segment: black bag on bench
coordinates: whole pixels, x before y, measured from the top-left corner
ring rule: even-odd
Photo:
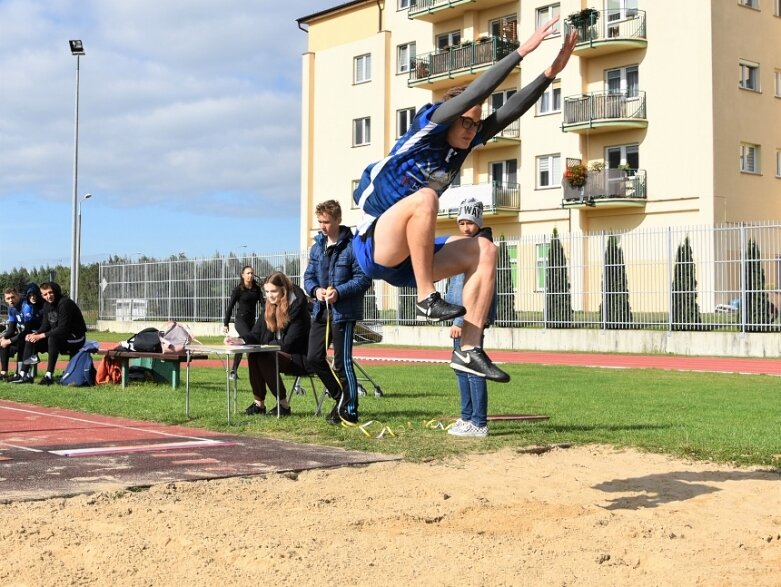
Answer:
[[[160,332],[157,328],[151,327],[142,330],[136,334],[127,341],[129,350],[132,350],[138,352],[161,353],[162,349],[160,338]]]

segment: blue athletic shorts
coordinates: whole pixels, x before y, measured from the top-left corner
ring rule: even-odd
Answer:
[[[358,263],[368,277],[372,279],[380,279],[397,287],[416,287],[416,283],[410,256],[395,267],[386,267],[374,262],[374,241],[373,230],[370,230],[365,236],[355,235],[352,241],[353,250]],[[435,237],[434,246],[434,255],[442,248],[449,237],[445,236]]]

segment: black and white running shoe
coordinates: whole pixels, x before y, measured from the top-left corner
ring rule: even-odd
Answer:
[[[481,377],[494,381],[504,383],[510,381],[510,376],[496,366],[480,347],[476,347],[468,350],[454,350],[451,357],[450,368]]]
[[[422,301],[416,302],[416,318],[420,320],[426,320],[434,323],[452,319],[463,315],[467,312],[463,306],[451,304],[442,299],[440,293],[435,291]]]

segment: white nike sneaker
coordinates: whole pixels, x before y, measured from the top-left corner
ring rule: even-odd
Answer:
[[[506,373],[494,365],[492,361],[481,348],[477,347],[467,350],[454,350],[451,356],[450,367],[454,369],[491,380],[504,383],[510,381],[510,376]]]

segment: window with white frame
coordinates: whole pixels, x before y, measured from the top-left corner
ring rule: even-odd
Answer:
[[[622,94],[629,98],[636,98],[639,94],[639,69],[637,65],[607,70],[605,80],[606,91],[611,94]]]
[[[416,44],[415,42],[403,44],[398,46],[397,51],[397,73],[404,73],[408,72],[412,69],[416,55]]]
[[[639,169],[639,144],[629,144],[606,147],[605,151],[605,161],[608,169],[626,168],[633,171]]]
[[[776,69],[774,73],[774,92],[776,97],[781,97],[781,69]],[[781,0],[778,1],[781,2]]]
[[[759,83],[759,64],[747,61],[740,61],[739,66],[740,77],[739,78],[739,87],[747,90],[758,91],[760,90]]]
[[[399,11],[404,10],[408,10],[410,6],[410,0],[398,0],[398,9]]]
[[[758,8],[759,6],[759,0],[739,0],[739,4],[749,7],[754,8]]]
[[[512,14],[501,18],[489,21],[488,28],[489,34],[495,37],[517,40],[517,14]]]
[[[740,147],[740,172],[759,174],[760,172],[760,146],[758,145],[743,143]]]
[[[775,0],[774,13],[775,16],[781,16],[781,0]]]
[[[561,111],[561,93],[560,80],[554,80],[548,87],[537,102],[537,114],[542,115],[549,114]]]
[[[436,46],[439,51],[446,48],[460,45],[461,41],[461,30],[456,30],[458,31],[453,31],[443,34],[437,36],[436,41]]]
[[[536,280],[535,287],[536,291],[544,291],[546,286],[546,272],[549,253],[549,243],[541,243],[535,245],[536,251]]]
[[[397,127],[396,129],[398,138],[402,136],[409,130],[416,113],[416,109],[413,107],[397,110]]]
[[[370,117],[364,117],[364,118],[353,119],[353,146],[358,146],[370,144]]]
[[[489,165],[490,177],[493,184],[501,186],[513,187],[518,183],[517,170],[517,159],[511,159],[509,160],[491,162]]]
[[[354,179],[351,181],[350,202],[350,208],[354,210],[359,208],[353,197],[354,192],[358,187],[360,180],[358,179]]]
[[[560,154],[548,154],[550,155],[539,156],[536,158],[537,178],[537,189],[559,187],[561,183],[561,161]]]
[[[371,79],[371,54],[364,54],[354,58],[354,84],[369,82]]]
[[[607,0],[607,11],[606,19],[608,23],[625,20],[636,16],[638,11],[638,0]]]
[[[556,3],[536,9],[536,28],[538,28],[553,18],[560,15],[560,4]],[[551,31],[551,36],[560,34],[561,26],[561,20],[556,23],[556,24]]]
[[[776,152],[776,177],[781,179],[781,149],[777,149]]]
[[[513,89],[508,90],[504,90],[493,93],[490,97],[489,102],[490,114],[494,112],[504,105],[509,98],[516,93],[517,90]]]

